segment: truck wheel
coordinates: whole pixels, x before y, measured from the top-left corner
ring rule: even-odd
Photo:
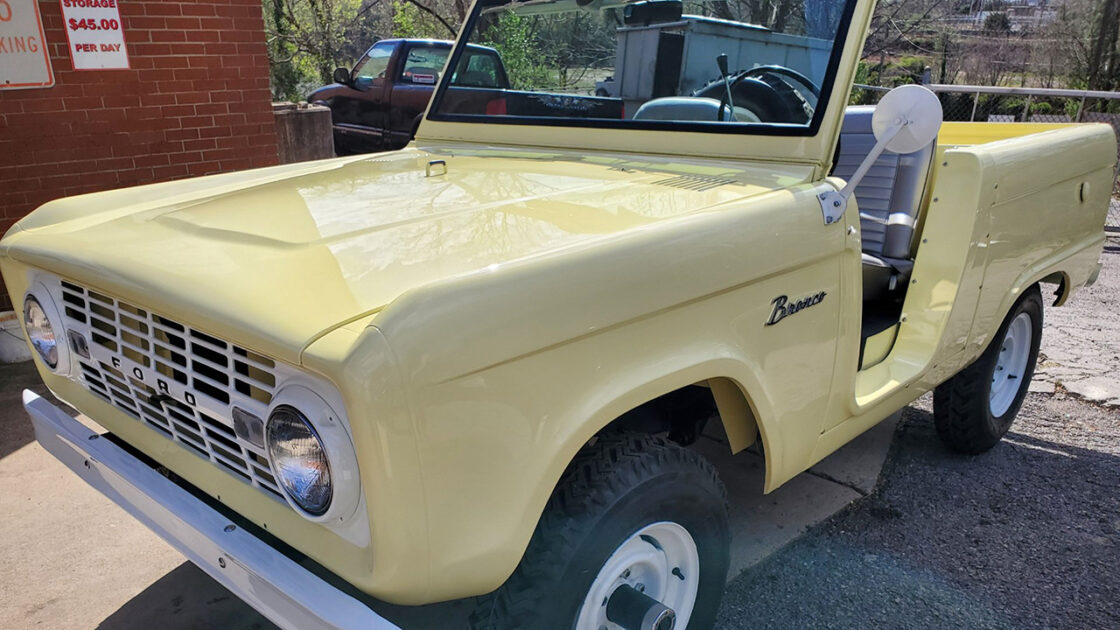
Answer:
[[[724,588],[729,561],[729,531],[725,490],[713,466],[697,454],[662,439],[640,434],[626,433],[602,436],[592,445],[584,448],[567,469],[548,503],[519,566],[505,584],[491,594],[481,597],[470,621],[474,630],[536,629],[600,630],[606,628],[701,630],[712,626]]]
[[[1008,431],[1021,406],[1034,372],[1042,334],[1043,306],[1039,290],[1035,285],[1019,298],[983,355],[971,365],[934,390],[934,412],[936,429],[941,440],[951,450],[968,454],[979,454],[992,448]]]

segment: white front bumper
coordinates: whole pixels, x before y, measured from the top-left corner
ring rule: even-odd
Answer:
[[[44,448],[95,488],[126,510],[225,587],[279,626],[292,629],[326,629],[400,630],[397,626],[386,620],[358,600],[326,582],[255,536],[232,523],[217,511],[110,441],[101,437],[35,393],[25,389],[23,396],[24,406],[32,420],[37,440]]]

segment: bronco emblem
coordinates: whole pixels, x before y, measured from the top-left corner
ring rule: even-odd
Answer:
[[[802,310],[820,303],[826,297],[826,292],[822,291],[816,294],[791,303],[786,295],[779,296],[772,301],[773,310],[769,318],[766,322],[766,325],[774,325],[786,317]]]

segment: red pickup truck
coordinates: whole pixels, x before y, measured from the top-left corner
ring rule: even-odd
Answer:
[[[339,68],[334,71],[334,83],[317,89],[308,96],[308,102],[326,105],[331,109],[336,150],[341,154],[397,149],[407,144],[412,138],[434,90],[453,45],[452,41],[405,39],[381,40],[371,47],[352,69]],[[504,90],[509,88],[509,80],[498,52],[492,48],[471,44],[466,49],[452,80],[457,86]]]

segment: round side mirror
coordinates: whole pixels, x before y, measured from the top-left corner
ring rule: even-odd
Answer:
[[[333,82],[345,85],[349,85],[351,81],[350,70],[340,67],[333,70]]]
[[[903,85],[892,90],[882,97],[874,112],[872,119],[872,130],[877,141],[884,142],[886,150],[899,154],[913,153],[923,148],[935,140],[943,120],[943,110],[938,98],[931,90],[919,85]]]

